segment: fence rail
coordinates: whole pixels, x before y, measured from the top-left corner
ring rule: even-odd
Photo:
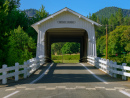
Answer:
[[[122,65],[117,65],[117,62],[115,62],[101,58],[97,57],[89,56],[87,57],[88,63],[89,63],[93,65],[103,71],[111,76],[116,78],[118,74],[119,75],[122,75],[122,78],[123,80],[127,80],[127,77],[130,77],[130,67],[125,65],[127,64],[126,63],[122,63]]]
[[[2,69],[0,69],[0,73],[2,73],[2,75],[0,75],[0,80],[2,80],[2,84],[6,84],[7,82],[7,78],[15,76],[13,77],[15,77],[15,81],[18,81],[19,80],[19,76],[20,74],[24,74],[24,78],[27,78],[28,77],[42,65],[44,64],[44,58],[42,55],[37,58],[33,58],[25,62],[24,63],[23,65],[19,65],[19,63],[15,63],[15,66],[10,67],[6,67],[8,66],[4,64],[3,66],[2,64]],[[9,71],[12,71],[12,73],[7,72]]]

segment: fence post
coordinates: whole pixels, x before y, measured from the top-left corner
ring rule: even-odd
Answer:
[[[109,74],[112,78],[113,70],[112,68],[113,62],[114,61],[110,61],[109,64]]]
[[[27,62],[24,62],[24,78],[27,78]]]
[[[15,81],[18,81],[19,79],[19,63],[15,63]]]
[[[2,64],[2,69],[4,70],[2,74],[4,77],[2,80],[2,84],[6,84],[7,83],[7,79],[6,74],[7,76],[7,71],[5,70],[7,67],[8,66],[4,64],[3,66]]]
[[[37,65],[37,60],[38,59],[34,58],[34,63],[33,61],[34,67],[33,66],[32,70],[36,70],[38,66]]]
[[[113,64],[114,74],[113,72],[113,77],[117,78],[115,77],[117,77],[117,72],[116,74],[117,70],[116,65],[117,67],[117,62],[114,62]]]
[[[110,70],[109,67],[110,63],[108,58],[106,62],[106,68],[107,66],[106,70],[107,74],[111,75],[110,74]]]
[[[97,59],[99,58],[95,57],[95,67],[98,68],[97,65]]]
[[[126,72],[126,70],[122,69],[122,74],[123,72],[122,79],[123,80],[127,80],[127,78],[128,77],[124,76],[124,72]],[[122,63],[122,66],[127,66],[126,65],[126,63]],[[123,67],[123,68],[124,68],[125,67]]]
[[[96,68],[96,63],[97,61],[95,56],[94,59],[94,64],[93,64]]]
[[[30,67],[29,63],[30,65],[30,60],[28,60],[27,63],[27,75],[29,78]]]

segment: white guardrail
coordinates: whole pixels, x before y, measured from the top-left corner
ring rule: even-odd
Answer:
[[[15,63],[15,66],[10,67],[6,67],[8,66],[4,64],[3,66],[2,64],[2,69],[0,69],[0,73],[2,73],[2,75],[0,75],[0,80],[2,80],[2,84],[6,84],[7,82],[7,78],[14,76],[15,77],[15,81],[18,81],[19,80],[19,76],[20,74],[24,74],[24,78],[27,78],[28,77],[42,65],[44,64],[44,58],[42,55],[37,58],[33,58],[28,60],[29,61],[24,62],[24,64],[23,65],[19,65],[19,63]],[[14,69],[14,72],[10,73],[9,72],[9,71],[13,71]]]
[[[122,80],[127,80],[127,77],[130,77],[130,67],[125,65],[127,64],[126,63],[122,63],[122,65],[117,65],[117,62],[110,61],[102,58],[90,56],[87,57],[88,63],[91,63],[89,64],[93,65],[101,70],[106,73],[110,75],[111,76],[116,78],[117,76],[117,74],[122,75]]]

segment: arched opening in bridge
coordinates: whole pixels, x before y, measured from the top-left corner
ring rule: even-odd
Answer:
[[[51,45],[52,43],[61,42],[76,42],[80,44],[80,57],[79,62],[86,62],[87,58],[86,60],[87,55],[88,45],[88,35],[86,30],[78,28],[55,28],[51,29],[48,29],[45,34],[45,52],[46,62],[52,62],[51,51]]]
[[[57,43],[52,43],[51,46],[51,60],[55,63],[79,63],[80,57],[80,43],[76,42],[55,42]]]

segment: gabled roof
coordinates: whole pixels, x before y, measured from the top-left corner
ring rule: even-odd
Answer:
[[[93,21],[82,15],[66,7],[65,8],[49,16],[48,17],[41,20],[31,25],[35,30],[38,29],[38,25],[39,25],[44,22],[58,15],[63,12],[67,11],[79,17],[80,18],[82,18],[91,23],[94,25],[99,26],[100,26],[102,25],[98,23]]]

